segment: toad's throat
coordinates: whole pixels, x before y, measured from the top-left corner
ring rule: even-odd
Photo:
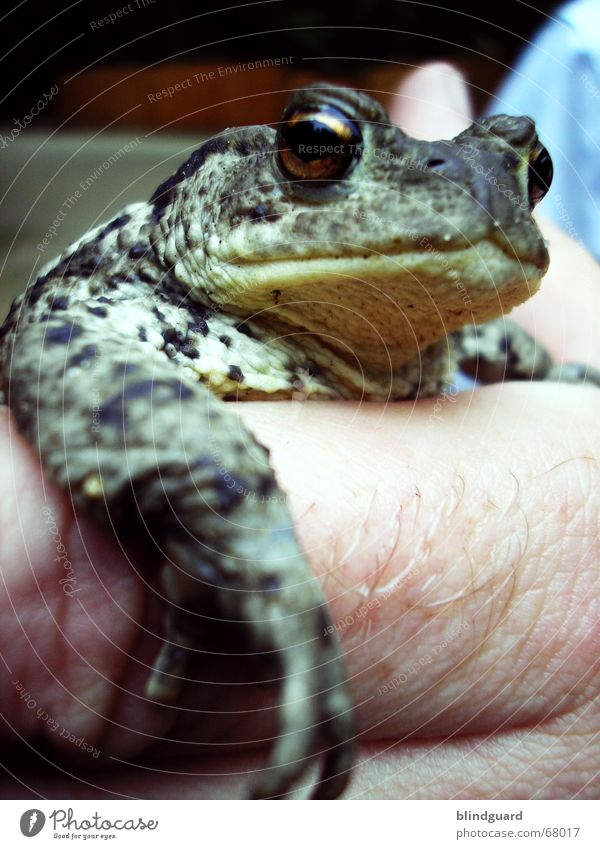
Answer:
[[[379,255],[280,260],[225,265],[222,280],[222,291],[227,293],[227,300],[221,300],[218,274],[212,279],[209,294],[212,305],[235,313],[289,337],[308,333],[318,337],[321,344],[370,368],[384,368],[401,365],[451,332],[469,323],[481,323],[506,313],[537,291],[540,281],[540,269],[536,264],[510,259],[495,243],[484,241],[468,249],[433,253],[415,252],[392,256]]]

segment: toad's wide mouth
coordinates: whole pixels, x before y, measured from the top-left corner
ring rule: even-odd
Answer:
[[[292,327],[318,335],[339,350],[350,348],[358,356],[373,361],[379,348],[387,359],[391,351],[395,363],[404,362],[415,353],[468,323],[480,323],[498,317],[529,298],[538,290],[543,269],[538,262],[520,261],[488,239],[465,248],[451,250],[411,251],[387,255],[364,253],[360,256],[326,256],[297,259],[262,259],[259,264],[242,258],[211,270],[211,286],[206,288],[214,306],[275,326]]]

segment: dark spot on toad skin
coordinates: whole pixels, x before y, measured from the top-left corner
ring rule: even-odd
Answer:
[[[105,296],[101,296],[97,299],[99,303],[113,304],[114,303],[114,299]]]
[[[190,359],[194,359],[198,358],[199,354],[198,348],[190,342],[186,335],[172,327],[167,327],[162,334],[165,344],[165,352],[172,357],[177,351]]]
[[[201,456],[190,463],[189,467],[191,470],[196,469],[200,469],[212,467],[214,465],[214,461],[212,457],[208,456]]]
[[[159,321],[163,321],[165,320],[165,316],[155,305],[152,309],[152,311]]]
[[[113,367],[113,371],[116,377],[122,377],[126,375],[135,373],[139,371],[139,366],[134,363],[124,362],[126,363],[118,363]]]
[[[518,353],[511,348],[506,355],[506,361],[507,367],[511,372],[519,365],[520,359]]]
[[[247,325],[243,322],[239,322],[241,323],[235,325],[236,330],[249,338],[254,339],[258,339],[256,333]]]
[[[34,284],[33,287],[34,291],[36,289],[43,288],[49,280],[52,272],[47,272],[47,273],[39,277]]]
[[[142,243],[137,244],[132,246],[128,253],[129,258],[136,260],[141,258],[145,256],[149,250],[149,246]]]
[[[147,332],[145,328],[143,327],[139,327],[138,330],[138,337],[140,341],[145,342],[147,341]]]
[[[508,352],[510,347],[510,343],[508,338],[505,334],[499,341],[499,349],[504,355]]]
[[[48,330],[45,336],[45,344],[67,344],[71,341],[77,338],[83,333],[83,329],[79,326],[75,324],[65,324],[58,327],[53,327]]]
[[[202,321],[214,312],[210,308],[204,307],[188,297],[187,299],[185,306],[188,311],[195,318],[193,320]],[[188,296],[190,292],[186,290]],[[181,284],[179,284],[180,288]]]
[[[263,576],[260,580],[261,590],[266,593],[274,593],[280,590],[281,586],[281,582],[278,576],[274,575]]]
[[[27,296],[27,300],[30,305],[35,305],[43,293],[44,289],[50,280],[54,270],[47,273],[38,278],[28,292]]]
[[[107,403],[103,405],[98,415],[99,422],[103,425],[109,425],[116,427],[127,426],[128,422],[121,398],[119,398]]]
[[[57,296],[49,299],[49,307],[51,311],[64,311],[68,310],[69,306],[69,301],[68,297],[64,296]]]
[[[142,281],[150,284],[155,286],[156,282],[152,273],[147,271],[144,267],[136,269],[136,274],[138,279]]]
[[[266,207],[262,203],[258,203],[256,206],[249,211],[249,216],[251,221],[254,222],[264,221],[267,215]]]
[[[258,495],[262,497],[267,496],[272,490],[274,486],[274,481],[269,475],[265,475],[261,477],[258,485],[257,490]]]
[[[182,182],[188,179],[200,169],[209,156],[223,152],[228,148],[227,140],[222,138],[215,138],[207,141],[201,147],[194,151],[186,162],[182,164],[177,171],[161,184],[157,188],[151,197],[149,203],[153,206],[152,223],[157,224],[164,210],[174,199],[177,186]]]
[[[88,277],[95,273],[101,265],[104,259],[103,254],[96,240],[83,245],[64,260],[51,272],[53,278],[55,279],[61,276],[65,276]]]
[[[189,387],[177,380],[170,381],[146,379],[147,380],[135,381],[127,385],[124,390],[121,397],[125,401],[143,397],[151,396],[153,403],[165,403],[176,398],[188,398],[192,395],[192,391]]]
[[[230,380],[238,382],[242,382],[244,380],[244,376],[242,371],[240,367],[236,365],[229,365],[227,374]]]
[[[0,325],[0,338],[2,338],[8,331],[12,325],[14,319],[16,318],[20,308],[19,298],[12,301],[8,314],[2,325]]]
[[[70,358],[67,363],[67,367],[76,367],[96,356],[97,351],[95,345],[86,345],[82,350]]]
[[[162,333],[163,341],[164,339],[165,344],[174,344],[177,348],[177,343],[182,341],[179,332],[173,327],[167,327]]]
[[[271,294],[272,294],[276,305],[277,303],[278,305],[281,295],[281,290],[275,289],[277,290],[273,290]]]
[[[176,393],[176,397],[180,399],[186,400],[193,396],[193,392],[191,388],[185,384],[179,381],[171,381],[171,385]]]
[[[88,307],[89,313],[97,317],[103,318],[107,316],[108,312],[106,307]]]
[[[188,325],[188,332],[199,332],[202,336],[206,337],[209,332],[209,328],[207,322],[203,319],[197,319]]]
[[[118,217],[109,223],[97,234],[96,239],[101,240],[105,238],[109,234],[115,230],[120,228],[126,225],[130,220],[130,214],[125,214]]]
[[[127,407],[129,402],[147,398],[152,406],[159,406],[172,403],[176,400],[186,400],[193,395],[191,388],[177,380],[159,380],[145,379],[128,383],[122,392],[110,399],[103,405],[99,415],[100,421],[104,424],[118,425],[123,424],[128,425]]]
[[[30,306],[34,306],[38,301],[42,294],[42,289],[36,291],[32,289],[29,293],[27,297],[28,303]]]
[[[220,336],[219,337],[219,341],[223,344],[228,348],[230,347],[231,342],[231,338],[224,334]]]
[[[193,312],[192,302],[189,302],[189,291],[173,276],[172,268],[166,270],[160,284],[160,291],[155,293],[172,304],[178,307],[184,306],[189,312]]]
[[[275,222],[281,218],[281,214],[274,212],[261,203],[259,203],[249,211],[249,216],[252,223],[267,221],[270,222]]]
[[[216,486],[216,491],[219,498],[219,509],[226,512],[239,504],[244,495],[248,490],[242,481],[235,477],[234,473],[227,471],[223,475],[223,470],[219,468],[217,478],[215,482]]]
[[[197,348],[193,345],[188,343],[182,345],[180,349],[180,353],[190,359],[197,359],[199,356],[199,352]]]

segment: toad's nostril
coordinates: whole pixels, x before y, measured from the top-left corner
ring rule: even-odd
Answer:
[[[428,160],[426,164],[426,168],[432,170],[438,170],[445,165],[445,160],[441,158],[433,158]]]

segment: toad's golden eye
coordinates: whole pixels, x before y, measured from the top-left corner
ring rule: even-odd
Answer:
[[[536,205],[547,193],[552,181],[553,173],[553,167],[551,158],[548,152],[544,146],[538,143],[530,155],[529,160],[528,187],[529,200],[532,207]]]
[[[285,117],[278,130],[278,154],[281,167],[285,174],[295,180],[322,181],[340,180],[348,173],[352,166],[360,157],[362,150],[362,138],[359,128],[347,115],[332,107],[327,108],[298,110]]]

